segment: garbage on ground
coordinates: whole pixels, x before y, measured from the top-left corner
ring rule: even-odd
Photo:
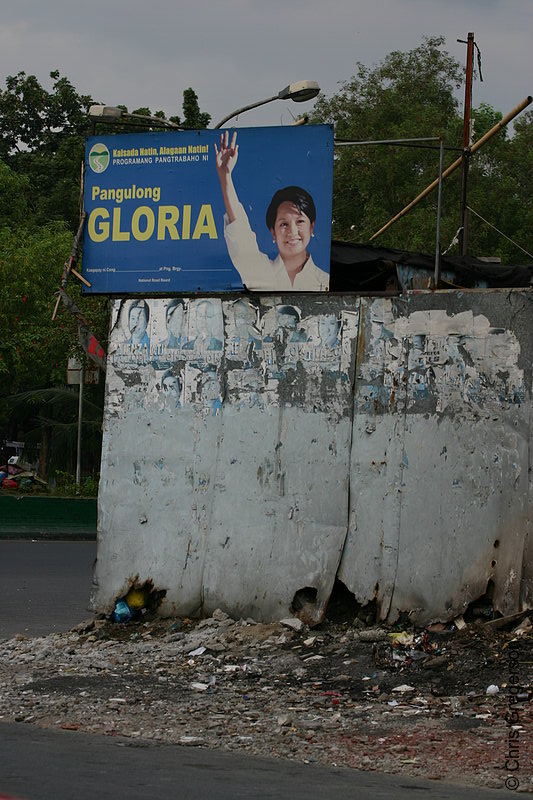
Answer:
[[[114,621],[118,623],[122,623],[129,622],[133,617],[132,611],[129,606],[125,599],[119,599],[116,603],[113,613],[113,617]]]
[[[510,629],[513,624],[518,623],[523,619],[528,616],[531,610],[525,610],[491,620],[485,623],[485,627],[490,630],[495,630]]]
[[[195,691],[202,692],[206,691],[209,687],[209,685],[205,683],[201,682],[193,682],[190,684],[190,688]]]
[[[512,633],[516,636],[520,637],[525,635],[531,632],[532,628],[532,623],[530,618],[526,616],[517,627],[513,629]]]
[[[492,684],[487,687],[486,692],[487,695],[495,695],[499,693],[499,687],[496,685]]]
[[[148,599],[148,594],[146,590],[137,588],[131,588],[125,597],[125,600],[131,610],[139,610],[145,607]]]
[[[191,656],[198,656],[204,654],[206,651],[206,647],[202,646],[199,647],[191,651],[188,655]]]
[[[293,630],[298,631],[303,630],[304,624],[299,618],[293,617],[295,618],[287,618],[280,620],[280,624],[284,626]]]
[[[153,609],[157,603],[157,600],[164,596],[164,592],[156,592],[153,587],[150,581],[141,586],[132,586],[125,595],[117,599],[113,613],[111,618],[116,622],[125,623],[138,618],[139,614],[145,614],[148,608]]]
[[[431,633],[441,633],[448,632],[448,628],[446,624],[441,622],[436,622],[438,623],[433,623],[426,626],[426,630]]]
[[[389,636],[391,639],[393,644],[400,644],[405,646],[414,644],[415,639],[414,634],[410,634],[405,631],[400,632],[390,633]]]

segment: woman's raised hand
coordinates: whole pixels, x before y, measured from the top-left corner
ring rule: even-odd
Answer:
[[[229,141],[229,134],[227,130],[221,134],[220,141],[220,149],[214,143],[216,159],[216,168],[220,178],[222,178],[230,175],[237,161],[238,155],[238,145],[236,144],[237,132],[233,132],[231,143]]]

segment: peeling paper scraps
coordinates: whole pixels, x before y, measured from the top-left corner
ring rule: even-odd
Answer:
[[[445,309],[417,311],[408,316],[394,318],[389,303],[389,308],[379,307],[379,311],[371,320],[371,340],[369,352],[360,370],[361,377],[370,385],[362,397],[368,411],[387,413],[394,408],[435,412],[501,409],[502,405],[519,404],[525,399],[524,371],[518,368],[520,345],[513,332],[493,327],[485,316],[466,311],[455,315],[448,315]]]

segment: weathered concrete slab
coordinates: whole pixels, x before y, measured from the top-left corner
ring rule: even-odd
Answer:
[[[532,598],[531,502],[531,292],[488,291],[423,293],[395,299],[300,295],[258,298],[126,301],[115,306],[109,354],[94,607],[106,611],[134,583],[148,582],[165,594],[161,614],[206,614],[220,606],[232,614],[262,620],[282,618],[296,611],[313,625],[323,617],[335,579],[340,579],[363,605],[376,600],[379,618],[393,620],[404,611],[417,623],[454,617],[487,591],[501,613],[516,611]]]
[[[100,505],[100,528],[95,607],[109,609],[131,584],[149,581],[166,595],[160,611],[165,614],[210,612],[217,607],[263,620],[289,615],[295,593],[303,589],[315,594],[308,612],[310,623],[321,620],[331,593],[347,530],[352,397],[358,322],[358,304],[343,299],[298,297],[296,303],[289,298],[265,298],[255,305],[247,301],[192,300],[177,310],[171,301],[150,300],[142,308],[149,321],[138,346],[129,340],[128,328],[134,301],[115,307],[109,359]],[[170,331],[174,337],[171,347],[169,331],[174,315],[180,313],[180,330]]]
[[[519,607],[523,551],[530,524],[528,476],[529,449],[530,361],[522,355],[521,340],[529,347],[530,322],[522,294],[490,293],[458,294],[412,295],[407,303],[379,299],[363,301],[361,339],[365,344],[358,357],[352,454],[350,529],[338,575],[362,604],[376,598],[381,617],[395,620],[401,611],[420,623],[456,616],[489,588],[495,608],[506,614]],[[522,311],[512,310],[515,303]]]

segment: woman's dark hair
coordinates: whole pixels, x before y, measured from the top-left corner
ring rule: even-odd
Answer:
[[[136,300],[131,303],[128,312],[128,320],[133,308],[138,307],[143,309],[146,322],[147,323],[149,322],[150,312],[148,304],[145,300]]]
[[[179,305],[185,312],[185,301],[181,299],[172,299],[169,303],[166,309],[165,318],[168,325],[169,316],[171,316]]]
[[[282,305],[276,307],[277,313],[282,315],[291,316],[296,319],[297,322],[300,322],[300,316],[296,308],[292,306],[288,305]]]
[[[316,219],[316,208],[312,196],[303,188],[296,186],[289,186],[277,191],[272,198],[266,213],[266,224],[269,230],[272,230],[275,226],[278,208],[284,202],[289,202],[296,206],[300,212],[305,214],[313,224]]]

